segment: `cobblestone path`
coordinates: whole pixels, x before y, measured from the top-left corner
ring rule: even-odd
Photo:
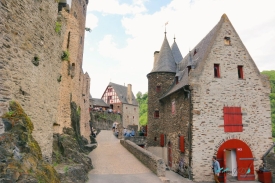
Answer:
[[[88,183],[133,183],[161,183],[160,179],[146,167],[120,144],[118,139],[113,135],[112,131],[102,130],[96,138],[99,146],[88,155],[91,157],[94,169],[89,172],[89,178]]]

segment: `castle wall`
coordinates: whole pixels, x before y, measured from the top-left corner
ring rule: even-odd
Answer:
[[[41,148],[44,159],[51,161],[52,149],[53,133],[62,133],[63,127],[71,127],[71,115],[70,102],[74,101],[81,110],[80,116],[81,132],[84,137],[89,139],[90,130],[89,127],[89,86],[90,80],[88,74],[84,74],[82,70],[82,59],[84,42],[85,22],[87,5],[85,0],[72,1],[70,13],[63,10],[58,15],[58,4],[56,1],[26,0],[19,1],[11,0],[4,0],[0,2],[1,6],[0,13],[0,45],[1,49],[0,56],[0,116],[8,111],[8,101],[13,100],[17,100],[22,106],[34,124],[33,136],[38,142]],[[67,50],[70,54],[69,61],[62,61],[61,56],[63,51]],[[61,23],[61,32],[55,30],[57,21]],[[4,126],[0,117],[0,133],[4,133]],[[70,31],[70,39],[67,38]],[[68,47],[68,39],[70,43]]]
[[[65,20],[66,25],[67,25],[65,34],[64,35],[64,41],[62,47],[62,51],[68,51],[69,55],[69,59],[62,61],[62,74],[60,94],[60,98],[58,110],[60,114],[58,118],[58,122],[54,127],[55,133],[63,133],[62,131],[64,127],[71,127],[71,115],[70,102],[75,102],[79,109],[80,113],[80,130],[82,135],[89,140],[90,131],[89,122],[90,118],[89,111],[89,99],[90,79],[88,73],[84,74],[82,70],[82,62],[84,42],[85,23],[86,13],[86,8],[87,6],[85,0],[79,1],[72,1],[70,12],[62,11],[61,13]]]
[[[33,135],[40,145],[44,159],[51,160],[53,132],[53,124],[57,119],[57,112],[60,84],[57,80],[60,73],[62,62],[60,58],[61,52],[60,48],[62,45],[65,26],[63,25],[60,35],[55,30],[58,12],[58,5],[55,1],[11,0],[4,0],[0,2],[1,6],[0,11],[0,48],[1,46],[0,58],[0,115],[8,111],[8,101],[15,100],[21,104],[27,114],[31,119],[34,125]],[[0,118],[0,133],[3,133],[4,127]],[[37,67],[32,62],[33,60],[35,64],[40,63]]]
[[[249,146],[256,161],[254,161],[254,169],[258,168],[261,163],[261,157],[272,144],[271,131],[271,120],[269,95],[270,91],[269,81],[262,76],[260,74],[248,52],[245,48],[236,32],[228,21],[223,23],[208,57],[205,61],[204,67],[199,77],[193,77],[193,73],[196,69],[190,71],[190,77],[192,92],[192,100],[194,111],[197,111],[193,115],[193,152],[192,161],[193,177],[195,181],[213,181],[212,171],[210,168],[212,156],[215,155],[217,150],[221,146],[221,141],[232,138],[239,138]],[[223,106],[241,107],[242,113],[243,132],[225,133],[224,130]],[[214,64],[220,64],[220,78],[214,78]],[[238,79],[237,65],[243,65],[244,79]],[[224,37],[228,35],[231,39],[231,46],[224,45]],[[253,173],[257,176],[256,172]]]
[[[164,145],[167,150],[168,142],[172,143],[172,165],[171,169],[177,172],[179,165],[179,161],[182,160],[185,162],[185,165],[189,165],[189,156],[192,156],[189,153],[189,145],[191,144],[191,140],[188,136],[188,131],[190,119],[190,102],[189,98],[185,98],[183,90],[175,93],[163,99],[163,105],[162,110],[160,114],[163,116],[163,120],[159,124],[158,130],[160,134],[165,134],[165,143]],[[185,151],[181,152],[179,149],[179,135],[184,137],[184,141]],[[175,104],[175,111],[176,112],[172,113],[172,102],[176,103]]]

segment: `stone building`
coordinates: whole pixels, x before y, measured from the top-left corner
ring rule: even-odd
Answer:
[[[108,104],[113,111],[121,114],[122,116],[123,127],[128,127],[128,125],[138,125],[139,127],[139,108],[138,103],[132,91],[132,85],[128,83],[127,87],[110,82],[103,94],[101,98],[106,104]]]
[[[70,102],[75,102],[81,111],[80,115],[81,123],[80,128],[83,136],[88,137],[89,121],[89,85],[90,79],[87,73],[83,74],[82,67],[83,43],[84,37],[86,12],[88,0],[70,0],[50,1],[41,1],[25,0],[21,1],[13,0],[4,0],[0,2],[0,45],[1,49],[0,56],[0,116],[8,111],[8,104],[10,100],[15,100],[20,103],[34,124],[33,136],[38,142],[41,148],[44,159],[51,161],[53,133],[62,133],[63,127],[69,127],[71,123],[70,115],[71,111],[70,106]],[[4,132],[4,126],[0,117],[0,134]],[[69,58],[65,58],[63,53],[69,53]]]
[[[258,177],[256,171],[262,163],[261,157],[272,144],[270,101],[269,97],[270,91],[270,86],[268,78],[260,73],[249,53],[225,13],[216,26],[183,58],[175,41],[171,48],[165,35],[160,51],[154,53],[154,65],[152,71],[147,75],[148,81],[148,126],[147,149],[165,160],[166,164],[174,171],[185,170],[187,175],[195,181],[213,181],[213,175],[211,167],[212,156],[216,156],[221,165],[224,169],[228,168],[227,173],[221,173],[219,179],[223,182],[227,175],[236,176],[238,180],[254,180]]]

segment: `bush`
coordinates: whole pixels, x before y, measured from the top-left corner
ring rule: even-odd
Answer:
[[[68,50],[64,51],[63,50],[61,57],[62,60],[69,61],[69,54]]]

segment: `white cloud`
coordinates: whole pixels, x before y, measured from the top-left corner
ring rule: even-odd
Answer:
[[[89,29],[93,29],[98,26],[98,19],[94,14],[90,13],[88,15],[87,13],[86,20],[86,27],[91,28]]]
[[[132,14],[136,14],[141,13],[146,11],[146,9],[143,3],[145,1],[141,0],[136,0],[131,4],[127,4],[125,3],[121,4],[117,1],[119,0],[102,0],[98,1],[92,0],[88,3],[92,5],[89,5],[88,7],[88,11],[96,11],[107,14],[117,14],[121,15]]]
[[[132,83],[135,95],[138,91],[147,92],[147,80],[146,75],[151,71],[153,64],[153,52],[160,49],[164,36],[164,26],[165,22],[169,21],[167,28],[167,37],[170,45],[172,45],[174,33],[176,37],[176,41],[184,57],[199,41],[218,23],[223,13],[226,13],[248,50],[254,60],[260,71],[275,69],[274,61],[275,53],[273,50],[275,46],[275,12],[273,6],[273,0],[254,1],[248,0],[218,0],[199,0],[193,1],[190,5],[190,0],[172,0],[170,4],[161,8],[161,10],[152,14],[140,13],[130,17],[124,16],[121,21],[127,35],[125,47],[121,48],[118,44],[116,35],[105,35],[104,39],[99,42],[98,47],[99,53],[106,58],[109,58],[109,62],[116,62],[117,64],[111,68],[104,68],[104,72],[109,74],[103,75],[100,81],[94,80],[91,81],[92,85],[91,89],[92,93],[96,92],[96,86],[101,86],[103,81],[105,87],[98,92],[101,94],[112,77],[112,81],[119,84],[128,83]],[[128,6],[129,9],[136,5],[123,5],[114,0],[107,1],[113,5],[113,9],[118,6],[122,14],[126,14],[130,11],[121,7]],[[104,9],[99,1],[99,5],[95,3],[93,9],[105,13],[119,13],[114,10]],[[142,7],[142,1],[140,1],[140,7]]]

